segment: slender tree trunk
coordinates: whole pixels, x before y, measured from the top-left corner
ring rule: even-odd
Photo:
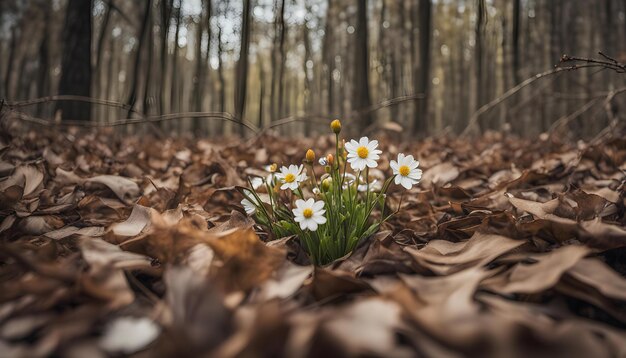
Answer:
[[[204,32],[204,18],[206,10],[206,6],[203,0],[202,10],[196,25],[195,52],[195,71],[192,79],[193,83],[192,97],[190,106],[193,110],[198,112],[201,111],[203,94],[201,88],[201,82],[203,78],[204,68],[204,58],[202,54],[202,40]],[[197,135],[200,130],[200,119],[193,119],[193,133]]]
[[[4,77],[5,73],[4,74],[1,70],[2,67],[0,63],[0,84],[4,84],[4,86],[0,85],[0,98],[4,98],[7,97],[4,91],[7,82],[5,81],[6,77]],[[4,11],[4,6],[0,5],[0,19],[4,18],[3,17]]]
[[[367,4],[367,0],[358,0],[357,15],[355,50],[353,56],[353,67],[354,69],[352,98],[353,104],[353,110],[360,111],[361,128],[365,128],[373,124],[374,118],[371,111],[366,111],[371,105],[371,101],[369,89],[369,61],[368,38]]]
[[[270,88],[270,113],[271,121],[275,121],[279,119],[277,114],[276,107],[276,92],[277,88],[278,68],[278,57],[277,53],[278,41],[278,0],[274,0],[273,9],[274,14],[272,46],[270,52],[270,67],[271,71]]]
[[[264,127],[264,118],[263,114],[264,110],[264,96],[265,78],[262,60],[259,56],[257,59],[259,75],[259,96],[258,119],[258,124],[260,128]]]
[[[113,37],[110,37],[109,42],[110,52],[109,61],[108,59],[107,77],[105,94],[104,99],[112,99],[113,95],[112,91],[113,87],[112,84],[114,81],[114,75],[113,68],[117,53],[116,50],[115,42]],[[107,116],[104,121],[108,121],[108,116],[110,108],[107,106]]]
[[[249,47],[250,43],[251,22],[251,0],[244,0],[241,27],[241,45],[239,57],[237,62],[235,99],[235,115],[237,119],[243,123],[244,119],[247,90],[248,62]],[[239,125],[239,133],[242,138],[245,134],[245,129],[243,125]]]
[[[97,44],[96,59],[95,72],[98,73],[100,68],[101,60],[102,62],[104,44],[106,40],[106,36],[108,31],[108,25],[110,21],[112,10],[111,4],[107,4],[107,6],[100,30]],[[109,0],[112,2],[114,0]],[[99,78],[99,76],[96,77]]]
[[[379,88],[380,93],[378,97],[385,98],[389,96],[388,91],[387,71],[388,57],[387,44],[386,27],[385,29],[387,14],[387,0],[381,0],[381,7],[379,23],[379,41],[377,54],[381,69],[380,73]],[[414,54],[415,41],[412,30],[410,36],[411,56],[415,55]],[[416,64],[412,56],[411,63]]]
[[[521,10],[521,0],[514,0],[513,5],[513,14],[512,37],[512,77],[514,81],[513,85],[516,85],[520,83],[520,42],[519,44],[520,36]]]
[[[212,34],[211,26],[212,8],[212,4],[211,0],[205,0],[205,7],[206,11],[205,22],[205,32],[207,36],[206,46],[204,55],[205,55],[203,62],[204,64],[204,68],[203,75],[200,82],[200,90],[204,97],[207,84],[209,83],[210,65],[210,53]]]
[[[37,83],[37,97],[41,98],[49,94],[49,86],[50,82],[49,71],[50,64],[49,57],[49,35],[48,35],[50,27],[50,13],[51,7],[48,2],[44,8],[44,28],[38,54],[39,60]],[[44,104],[39,104],[37,107],[37,116],[42,117],[44,108]]]
[[[143,98],[143,113],[148,115],[150,111],[150,94],[152,83],[153,62],[154,46],[154,41],[153,20],[151,12],[148,15],[148,37],[147,50],[146,75],[145,82]]]
[[[477,17],[475,29],[475,37],[476,41],[474,59],[474,71],[475,81],[474,94],[475,98],[472,107],[472,113],[474,112],[484,104],[483,72],[484,44],[484,36],[485,30],[484,26],[486,6],[485,5],[485,0],[477,0]]]
[[[219,104],[220,112],[225,112],[225,102],[226,84],[224,72],[223,55],[222,34],[222,30],[220,26],[218,29],[218,75],[220,86],[220,93]]]
[[[63,32],[63,53],[61,65],[61,75],[58,92],[62,95],[77,95],[90,97],[91,91],[91,76],[92,72],[91,63],[92,14],[92,0],[69,0],[67,5],[66,16]],[[89,120],[91,115],[91,106],[89,102],[72,103],[67,101],[58,101],[56,110],[61,112],[62,119]]]
[[[415,123],[414,127],[418,134],[426,135],[429,129],[428,122],[428,98],[430,79],[431,45],[432,31],[432,5],[431,0],[419,0],[417,20],[418,20],[419,36],[419,60],[420,70],[415,77],[416,85],[416,92],[425,96],[417,101],[419,109],[416,114]]]
[[[170,107],[171,112],[176,112],[180,111],[178,97],[178,74],[179,70],[178,67],[179,45],[180,36],[181,16],[181,9],[183,4],[183,0],[179,0],[177,9],[176,10],[176,28],[174,38],[174,49],[172,59],[172,63],[170,97]]]
[[[334,57],[332,51],[333,31],[332,22],[332,1],[328,0],[327,9],[325,19],[326,23],[322,48],[322,55],[324,63],[327,86],[327,113],[332,115],[335,111],[334,106],[334,95],[333,87],[334,81],[333,77],[334,63]]]
[[[309,68],[309,64],[313,64],[312,49],[308,24],[309,24],[307,19],[303,26],[303,41],[305,50],[305,54],[303,64],[303,69],[305,76],[304,84],[305,86],[305,92],[304,107],[308,113],[312,113],[314,109],[312,105],[314,94],[314,80],[316,77],[314,67]],[[307,120],[304,127],[305,135],[311,135],[311,123]],[[310,12],[310,9],[307,5],[307,12]]]
[[[287,113],[284,112],[283,101],[284,103],[284,91],[286,86],[284,82],[285,70],[286,62],[285,45],[285,41],[287,34],[287,28],[284,17],[285,15],[285,0],[281,0],[281,6],[279,20],[279,27],[280,31],[279,36],[279,55],[280,61],[278,81],[278,96],[277,100],[278,114],[278,118],[284,117]]]
[[[145,2],[146,6],[145,7],[144,14],[138,37],[138,44],[135,56],[134,64],[133,69],[133,77],[131,83],[131,87],[129,97],[127,103],[129,107],[127,116],[130,118],[137,100],[137,94],[139,82],[140,68],[141,64],[141,60],[144,44],[147,33],[149,21],[151,11],[151,6],[152,0],[146,0]]]
[[[163,95],[167,70],[168,46],[169,28],[171,21],[171,17],[173,5],[173,0],[160,0],[161,15],[160,40],[160,70],[159,77],[160,79],[159,83],[158,96],[157,100],[159,104],[159,114],[164,114],[165,110]],[[163,127],[164,122],[159,122],[159,126]]]
[[[18,69],[17,78],[17,86],[15,91],[15,95],[17,99],[26,99],[28,96],[28,89],[30,81],[30,71],[27,71],[26,64],[28,63],[23,54],[21,62],[19,61],[20,64]]]

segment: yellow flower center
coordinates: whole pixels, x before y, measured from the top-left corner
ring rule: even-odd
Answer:
[[[408,166],[404,165],[400,167],[399,170],[400,175],[404,176],[408,176],[410,172],[410,168]]]
[[[287,183],[291,183],[295,181],[296,177],[294,174],[290,173],[289,173],[285,175],[284,181]]]
[[[364,146],[362,146],[358,148],[357,151],[358,156],[363,159],[367,158],[368,154],[369,154],[369,150]]]
[[[303,216],[306,218],[311,218],[313,215],[313,210],[309,208],[307,208],[303,210]]]

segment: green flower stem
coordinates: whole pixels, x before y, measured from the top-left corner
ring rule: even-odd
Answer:
[[[274,228],[272,222],[271,217],[267,212],[260,198],[254,189],[252,189],[252,184],[249,178],[248,177],[248,182],[250,186],[251,190],[248,191],[252,193],[252,194],[256,200],[254,204],[257,208],[261,210],[266,217],[269,225],[272,232],[274,232]],[[252,202],[248,196],[244,193],[244,195],[248,200]]]
[[[302,191],[300,187],[299,187],[294,191],[293,191],[296,195],[297,196],[301,199],[304,200],[304,197]]]
[[[311,182],[312,188],[316,188],[321,191],[318,185],[316,176],[312,162],[308,163],[308,168],[310,169],[311,175]]]

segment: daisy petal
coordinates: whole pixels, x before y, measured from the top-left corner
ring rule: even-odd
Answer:
[[[313,204],[313,210],[316,211],[322,210],[324,206],[324,202],[322,201],[318,201]]]
[[[321,225],[326,223],[327,219],[323,216],[315,216],[317,217],[313,217],[313,219],[316,223]]]

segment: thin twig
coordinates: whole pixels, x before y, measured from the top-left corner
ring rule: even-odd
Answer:
[[[246,120],[242,121],[229,112],[189,112],[147,117],[135,112],[142,117],[122,119],[107,123],[96,123],[87,121],[67,120],[57,122],[31,116],[23,112],[18,111],[14,109],[52,101],[80,101],[125,109],[131,109],[128,105],[117,101],[96,99],[82,96],[62,95],[57,95],[23,101],[7,102],[7,105],[18,118],[24,121],[46,126],[74,126],[86,128],[101,128],[159,122],[187,118],[203,118],[220,119],[242,125],[255,133],[257,137],[261,135],[269,129],[295,122],[308,122],[325,124],[328,119],[337,117],[337,115],[327,114],[319,114],[299,116],[290,116],[274,121],[261,129]],[[355,110],[343,119],[347,121],[357,119],[364,114],[369,113],[404,102],[424,98],[424,94],[412,94],[385,100],[363,109]]]
[[[587,102],[582,106],[575,111],[568,115],[563,116],[553,123],[548,130],[550,137],[555,133],[557,129],[566,125],[571,121],[584,113],[595,105],[600,99],[599,97],[596,97]]]
[[[72,120],[65,120],[58,122],[43,119],[31,116],[25,113],[17,111],[12,111],[17,118],[24,121],[46,126],[73,126],[87,128],[103,128],[150,123],[189,118],[199,118],[220,119],[242,125],[256,134],[259,130],[255,125],[246,121],[240,121],[231,114],[226,112],[187,112],[147,117],[136,119],[132,118],[122,119],[107,123],[98,123],[86,121]]]
[[[468,122],[468,124],[461,134],[461,136],[465,136],[469,135],[471,131],[475,130],[480,116],[520,91],[524,88],[545,77],[557,74],[566,71],[571,71],[583,68],[590,68],[607,67],[604,64],[590,63],[589,64],[577,65],[566,67],[558,67],[554,69],[537,74],[527,79],[510,89],[501,96],[494,99],[481,107],[473,113]]]

